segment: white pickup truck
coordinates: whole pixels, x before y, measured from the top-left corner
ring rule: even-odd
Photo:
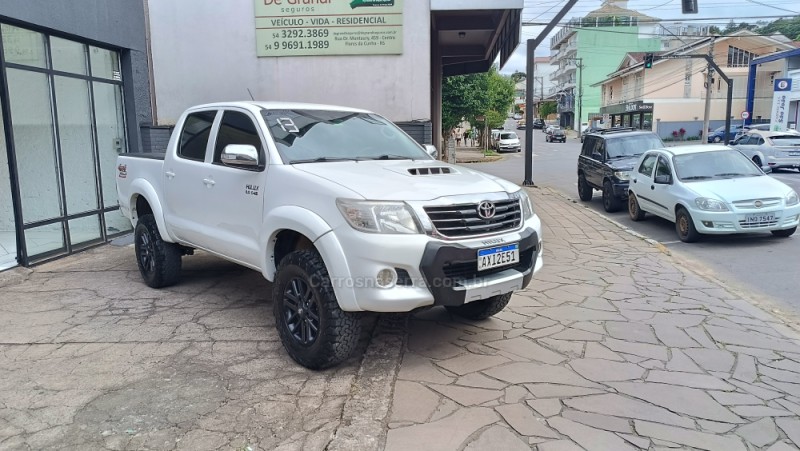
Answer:
[[[287,352],[297,362],[313,370],[336,365],[351,355],[361,333],[358,312],[404,312],[437,304],[469,319],[484,319],[501,311],[509,302],[512,291],[524,288],[542,265],[541,224],[524,190],[509,182],[461,166],[447,165],[430,157],[428,147],[419,145],[389,120],[368,111],[323,105],[262,102],[229,102],[192,107],[179,118],[165,154],[125,154],[118,158],[117,188],[122,212],[135,227],[135,253],[144,283],[157,289],[179,281],[182,256],[199,249],[258,271],[273,284],[272,298],[276,325]]]

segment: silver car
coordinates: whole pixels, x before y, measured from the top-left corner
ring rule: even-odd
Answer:
[[[792,131],[779,132],[752,130],[740,138],[732,147],[738,150],[760,166],[768,166],[773,169],[788,168],[800,169],[800,133]]]

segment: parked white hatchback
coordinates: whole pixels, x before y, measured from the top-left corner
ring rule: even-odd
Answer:
[[[628,207],[631,220],[638,221],[644,219],[647,212],[675,222],[678,236],[684,242],[695,242],[703,234],[724,234],[769,231],[776,236],[789,237],[796,231],[800,217],[800,203],[797,193],[785,184],[767,175],[750,160],[739,152],[728,147],[719,145],[693,145],[652,150],[644,153],[639,159],[631,174],[628,196]]]

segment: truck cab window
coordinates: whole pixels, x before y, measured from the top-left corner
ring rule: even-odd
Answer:
[[[234,144],[251,145],[256,148],[263,159],[262,144],[256,127],[251,118],[247,115],[241,112],[233,111],[225,111],[222,118],[216,140],[213,161],[216,164],[220,163],[221,153],[227,145]]]
[[[203,112],[193,113],[187,116],[181,134],[178,155],[182,158],[199,161],[204,161],[211,128],[217,111],[205,111]]]

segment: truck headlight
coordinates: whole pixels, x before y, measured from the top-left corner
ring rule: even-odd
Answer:
[[[522,207],[523,217],[525,221],[533,217],[534,211],[529,197],[525,191],[522,189],[518,191],[510,194],[511,199],[519,199]]]
[[[350,199],[336,199],[337,206],[349,224],[355,229],[363,232],[372,233],[403,234],[414,234],[421,233],[421,228],[415,215],[409,206],[403,202],[391,201],[369,201]]]
[[[798,194],[793,189],[791,192],[787,194],[785,200],[786,202],[786,206],[792,206],[797,205],[800,201],[798,198]]]
[[[725,203],[719,200],[711,198],[700,197],[695,199],[695,203],[701,210],[712,211],[728,211],[729,209]]]
[[[613,175],[619,179],[620,180],[625,180],[623,181],[629,180],[630,176],[630,172],[628,171],[614,171]]]

